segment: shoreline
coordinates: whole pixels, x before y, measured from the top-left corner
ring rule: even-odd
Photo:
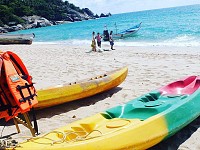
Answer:
[[[158,88],[169,83],[190,75],[199,75],[199,59],[200,61],[199,47],[151,46],[132,46],[128,47],[118,46],[113,47],[117,50],[109,51],[105,51],[101,53],[96,52],[86,53],[91,49],[90,45],[77,46],[42,44],[33,44],[31,45],[0,45],[0,50],[10,50],[16,53],[23,61],[29,72],[33,77],[33,82],[36,82],[36,89],[81,80],[90,77],[125,66],[128,66],[129,71],[126,80],[116,88],[106,92],[87,98],[40,110],[36,111],[40,133],[44,134],[54,129],[64,126],[69,123],[95,114],[118,105],[123,104],[150,91]],[[169,139],[160,143],[151,149],[163,149],[167,148],[178,149],[198,149],[200,146],[198,138],[200,131],[199,127],[200,117],[198,118]],[[2,120],[1,122],[0,131],[3,131],[3,136],[16,133],[16,129],[12,122],[8,122],[7,126],[3,129]],[[12,136],[20,141],[24,140],[23,136],[31,136],[30,131],[21,125],[19,125],[21,133]],[[106,49],[110,49],[109,45],[102,45]]]
[[[143,41],[127,41],[115,40],[114,44],[114,48],[115,46],[120,47],[183,47],[181,48],[190,47],[196,48],[194,47],[200,47],[200,42],[196,42],[192,43],[191,42],[190,40],[189,43],[186,44],[186,42],[178,42],[180,44],[177,44],[177,42],[165,42],[166,41],[161,42],[157,42]],[[60,44],[58,45],[73,46],[85,46],[83,47],[90,46],[91,44],[91,40],[87,39],[85,40],[77,39],[74,39],[70,40],[63,40],[59,41],[41,42],[37,42],[33,40],[33,44],[31,45],[55,45]],[[107,47],[108,46],[110,45],[109,41],[102,41],[102,45]]]

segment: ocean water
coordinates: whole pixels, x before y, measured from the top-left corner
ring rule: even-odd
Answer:
[[[93,31],[103,34],[104,29],[106,24],[108,31],[113,30],[113,32],[120,31],[131,27],[141,22],[142,22],[142,27],[136,35],[129,37],[123,39],[115,40],[115,45],[124,46],[200,46],[200,5],[192,5],[190,6],[177,7],[160,9],[118,14],[113,15],[110,17],[84,21],[64,24],[59,25],[26,30],[14,32],[11,34],[20,33],[35,33],[36,36],[33,43],[45,43],[60,44],[81,45],[86,44],[90,45]],[[105,44],[109,44],[108,42],[104,42]]]

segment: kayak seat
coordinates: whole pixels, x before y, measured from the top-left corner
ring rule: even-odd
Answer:
[[[195,92],[199,87],[200,89],[200,79],[197,79],[192,87],[188,87],[187,89],[183,89],[182,92],[183,93],[191,94]]]
[[[156,97],[160,94],[158,93],[153,92],[153,93],[150,94],[150,92],[147,96],[143,96],[138,99],[133,100],[127,104],[115,107],[108,110],[104,113],[102,115],[107,119],[119,118],[134,119],[138,119],[143,120],[148,119],[148,118],[163,112],[164,111],[168,109],[173,105],[179,101],[186,98],[188,96],[186,95],[168,96],[164,96],[160,95],[159,97]]]
[[[140,107],[134,107],[134,105],[128,104],[120,108],[115,108],[108,111],[105,112],[107,113],[101,114],[107,119],[119,118],[132,119],[138,119],[143,120],[148,119],[148,118],[153,116],[162,112],[171,106],[170,104],[163,105],[159,107],[144,107],[146,106]]]
[[[177,94],[192,94],[196,89],[194,87],[195,84],[198,79],[197,80],[197,76],[190,76],[186,78],[182,80],[181,80],[171,83],[166,86],[163,87],[159,89],[163,95],[166,94],[170,95],[169,94],[173,95],[174,93],[174,95]]]

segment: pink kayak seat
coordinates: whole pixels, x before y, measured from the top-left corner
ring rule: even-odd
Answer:
[[[189,95],[195,92],[200,86],[200,77],[198,76],[189,76],[187,77],[186,77],[182,79],[169,84],[165,86],[158,89],[161,93],[163,95]]]

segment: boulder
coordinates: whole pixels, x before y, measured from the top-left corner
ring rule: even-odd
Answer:
[[[51,22],[45,18],[41,17],[41,18],[35,20],[36,23],[37,21],[37,25],[36,28],[41,27],[52,26]]]
[[[82,10],[85,14],[91,18],[95,18],[95,17],[92,11],[87,8],[83,8]]]
[[[18,30],[23,30],[24,28],[21,24],[17,24],[17,27],[20,29]]]
[[[7,33],[8,32],[5,28],[1,27],[0,28],[0,33]]]
[[[73,22],[74,21],[72,17],[69,15],[67,15],[64,20],[67,21]]]
[[[111,16],[111,13],[106,14],[102,13],[101,12],[100,17],[107,17]]]
[[[96,14],[94,17],[97,18],[101,18]]]
[[[37,22],[35,22],[31,24],[26,24],[24,25],[25,29],[27,29],[36,28],[37,26]]]

